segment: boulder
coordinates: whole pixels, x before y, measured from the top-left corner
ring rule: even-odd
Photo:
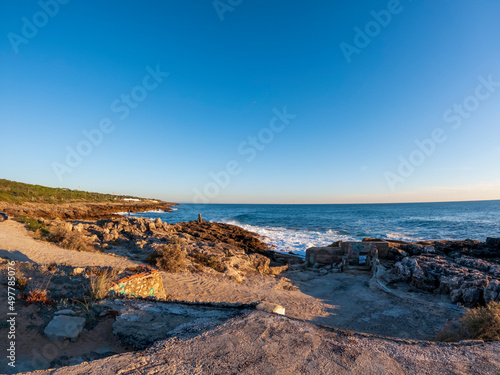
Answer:
[[[259,273],[263,274],[268,272],[270,263],[270,259],[265,257],[258,254],[252,254],[248,256],[251,260],[255,268]]]
[[[462,298],[466,306],[476,306],[479,301],[483,293],[483,291],[477,288],[466,288],[468,289],[463,289],[462,294]]]
[[[487,287],[484,290],[484,299],[486,303],[493,302],[491,301],[500,302],[500,280],[491,280]]]
[[[449,276],[444,276],[443,274],[439,280],[439,287],[436,291],[436,293],[441,294],[449,294],[453,291],[459,289],[463,282],[463,278],[458,276],[451,275]]]
[[[85,271],[85,268],[83,267],[77,267],[73,269],[73,275],[77,275],[80,274]]]
[[[333,243],[327,246],[328,247],[341,247],[342,240],[341,242],[341,240],[339,241],[333,242]]]
[[[456,289],[451,291],[450,296],[451,301],[454,303],[460,302],[462,299],[462,289]]]
[[[490,247],[500,249],[500,238],[488,237],[486,240],[486,245]]]
[[[487,273],[488,272],[490,267],[490,263],[486,261],[479,259],[464,256],[460,258],[455,260],[456,263],[463,266],[479,270],[479,271]]]
[[[234,269],[229,267],[225,273],[225,276],[237,283],[239,283],[243,282],[244,278]]]
[[[78,224],[73,226],[73,231],[82,232],[84,229],[84,225],[80,223]]]
[[[44,331],[45,335],[50,339],[55,341],[60,340],[70,339],[72,341],[76,341],[77,337],[82,331],[85,324],[85,319],[81,317],[75,317],[64,315],[56,315],[52,320],[47,326]]]
[[[281,315],[285,315],[285,308],[280,305],[263,301],[256,306],[257,311],[258,310],[265,311],[265,312],[277,314]]]
[[[397,247],[389,247],[387,253],[387,258],[390,259],[402,260],[404,257],[408,257],[409,255],[406,251],[402,250]]]
[[[287,270],[288,269],[288,265],[283,265],[285,266],[279,266],[269,267],[268,273],[272,275],[278,275],[283,272]]]

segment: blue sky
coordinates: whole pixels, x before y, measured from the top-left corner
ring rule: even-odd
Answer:
[[[4,157],[0,164],[0,177],[36,184],[154,197],[177,202],[266,203],[356,203],[500,199],[500,50],[498,46],[500,4],[496,1],[303,1],[109,1],[43,0],[39,2],[2,1],[0,16],[0,129]],[[83,132],[95,135],[89,140]]]

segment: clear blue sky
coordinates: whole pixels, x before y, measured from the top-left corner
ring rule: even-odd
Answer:
[[[2,152],[0,177],[30,183],[159,198],[179,202],[197,201],[247,203],[318,203],[468,200],[500,198],[500,21],[500,2],[491,1],[291,1],[231,0],[209,1],[66,1],[47,0],[37,1],[11,1],[0,4],[0,121]],[[415,142],[433,139],[422,152]],[[95,146],[82,134],[93,130]],[[102,139],[95,130],[107,122]],[[67,162],[70,150],[81,154]],[[275,115],[286,111],[285,124]]]

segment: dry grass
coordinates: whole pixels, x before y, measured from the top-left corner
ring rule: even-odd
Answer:
[[[48,296],[49,286],[52,276],[50,276],[47,281],[43,286],[41,282],[37,282],[28,293],[23,293],[19,294],[18,299],[26,299],[26,305],[29,305],[33,303],[38,303],[50,306],[54,306],[56,304],[54,300]]]
[[[190,255],[196,263],[200,264],[204,266],[212,268],[217,271],[219,272],[223,272],[225,271],[225,267],[217,257],[213,255],[209,255],[201,252],[197,252],[190,254]]]
[[[93,246],[91,241],[88,237],[81,233],[76,231],[70,231],[60,225],[55,227],[49,227],[49,232],[47,238],[49,241],[54,242],[60,246],[67,249],[81,251],[96,251],[96,248]]]
[[[185,239],[181,238],[178,236],[171,236],[169,239],[169,243],[173,245],[183,245],[187,243],[187,241]]]
[[[453,322],[446,324],[444,328],[436,336],[436,341],[454,342],[473,339],[487,341],[500,341],[500,302],[490,302],[487,306],[470,309],[463,315],[459,322]]]
[[[93,300],[97,301],[107,297],[109,293],[109,289],[110,285],[117,273],[114,269],[107,269],[103,271],[90,276],[90,295]]]
[[[48,297],[48,291],[45,289],[36,289],[32,291],[25,295],[20,295],[20,298],[25,298],[26,300],[26,304],[28,305],[32,303],[38,303],[50,306],[54,306],[55,302],[52,298]]]
[[[162,270],[175,273],[183,270],[187,267],[186,259],[185,255],[181,248],[180,244],[164,244],[157,247],[155,251],[148,257],[147,261],[151,264],[157,267]]]

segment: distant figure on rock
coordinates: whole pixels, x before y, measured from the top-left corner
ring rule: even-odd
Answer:
[[[201,223],[205,221],[203,220],[202,217],[200,213],[198,216],[198,223]]]

